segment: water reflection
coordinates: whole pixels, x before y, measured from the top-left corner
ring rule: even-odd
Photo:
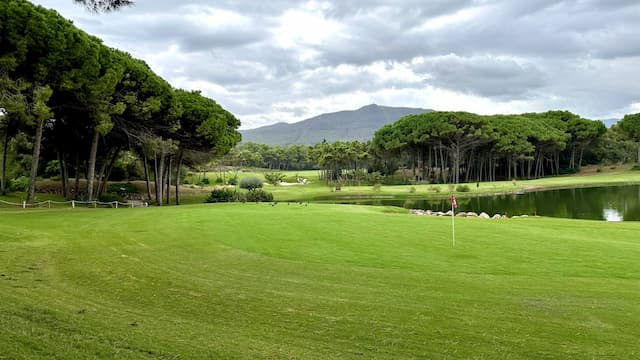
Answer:
[[[459,211],[487,212],[492,215],[496,213],[512,215],[533,215],[537,214],[542,216],[617,221],[640,221],[640,185],[626,185],[624,186],[613,186],[556,190],[534,192],[517,195],[513,194],[467,198],[458,198]],[[446,211],[450,209],[450,203],[448,199],[436,200],[417,199],[405,200],[399,200],[375,199],[377,200],[338,201],[344,203],[353,203],[369,205],[387,205],[438,211]]]
[[[607,208],[608,209],[603,209],[603,216],[606,221],[612,221],[616,222],[624,220],[623,215],[615,209]]]

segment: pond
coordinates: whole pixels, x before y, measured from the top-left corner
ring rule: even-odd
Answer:
[[[539,191],[526,193],[465,198],[457,197],[458,211],[471,211],[479,213],[483,211],[491,215],[498,213],[511,216],[527,214],[554,217],[616,221],[640,221],[640,185],[624,185]],[[449,199],[435,200],[412,199],[408,200],[378,199],[363,199],[359,200],[346,200],[337,202],[367,205],[382,205],[438,211],[445,211],[450,210],[451,206]]]

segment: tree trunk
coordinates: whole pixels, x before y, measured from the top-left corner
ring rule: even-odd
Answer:
[[[184,152],[180,151],[178,157],[176,172],[175,189],[175,201],[176,205],[180,205],[180,198],[179,187],[181,179],[181,169],[183,158],[183,153]]]
[[[68,191],[67,185],[66,166],[64,160],[64,155],[62,154],[58,151],[57,154],[61,179],[61,185],[62,193],[63,197],[67,198],[67,189]]]
[[[30,176],[29,187],[26,202],[28,203],[32,203],[34,199],[35,195],[35,191],[36,181],[40,152],[41,142],[44,124],[44,121],[40,121],[37,125],[34,139],[33,150],[32,163],[31,167]]]
[[[106,168],[106,173],[104,174],[104,178],[98,191],[98,196],[102,194],[107,188],[107,184],[114,165],[120,152],[120,148],[117,148],[113,153],[113,154]]]
[[[6,166],[7,156],[8,146],[9,134],[9,130],[7,127],[5,130],[3,145],[3,151],[2,168],[1,181],[0,190],[2,194],[6,194]]]
[[[156,180],[155,178],[156,187],[155,191],[156,201],[158,206],[163,206],[163,201],[164,179],[163,177],[165,169],[164,168],[165,156],[164,152],[161,152],[159,160],[157,155],[155,156],[156,162],[155,166],[156,170],[155,174]]]
[[[97,129],[94,129],[94,133],[91,145],[89,161],[87,169],[87,198],[89,201],[93,200],[94,194],[94,185],[95,171],[97,152],[99,137],[100,135]]]
[[[80,172],[80,157],[79,153],[76,153],[75,170],[75,174],[74,195],[74,199],[78,199],[79,186]]]
[[[100,170],[96,176],[97,180],[95,195],[97,199],[102,193],[102,188],[105,181],[104,176],[105,176],[105,172],[108,165],[109,158],[110,158],[113,151],[114,150],[110,150],[106,155],[102,162],[100,169]]]
[[[146,184],[147,196],[147,200],[150,201],[151,199],[150,179],[149,174],[148,164],[148,160],[143,150],[143,157],[144,171]]]
[[[173,157],[169,156],[168,161],[166,173],[166,180],[167,178],[166,185],[166,204],[168,205],[170,204],[170,200],[171,180],[171,174],[172,158]]]
[[[575,169],[575,157],[576,147],[574,146],[572,146],[570,161],[569,167],[573,169],[574,167]]]

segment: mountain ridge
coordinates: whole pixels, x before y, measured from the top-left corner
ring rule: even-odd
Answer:
[[[243,142],[252,142],[273,145],[290,145],[294,144],[311,145],[325,140],[329,142],[338,141],[366,141],[372,139],[375,131],[384,125],[394,122],[400,118],[407,115],[424,113],[435,111],[430,109],[403,107],[391,107],[374,104],[370,104],[355,110],[345,110],[318,115],[295,123],[287,123],[281,122],[253,129],[240,130],[243,137]]]

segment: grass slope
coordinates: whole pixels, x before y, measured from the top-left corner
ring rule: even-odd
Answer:
[[[0,358],[22,359],[143,358],[178,359],[207,358],[313,358],[317,359],[468,358],[480,359],[573,358],[635,358],[640,356],[640,302],[639,223],[612,223],[536,218],[495,221],[476,219],[456,219],[457,247],[451,248],[450,219],[414,216],[388,208],[329,205],[222,204],[164,208],[6,211],[0,213]]]

